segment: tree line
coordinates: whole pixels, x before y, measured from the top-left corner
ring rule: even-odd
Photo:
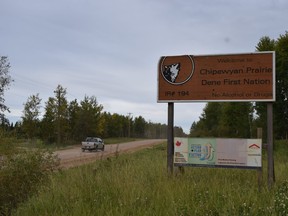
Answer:
[[[267,128],[267,103],[263,102],[221,102],[208,102],[206,105],[198,121],[192,123],[189,135],[199,137],[203,136],[224,137],[244,137],[242,138],[256,137],[257,128],[262,128],[264,137],[265,139]],[[275,40],[267,36],[261,38],[256,47],[256,51],[275,51],[276,55],[276,100],[273,104],[274,137],[277,139],[288,139],[288,32],[285,33]]]
[[[42,100],[39,95],[39,93],[29,96],[27,100],[24,104],[23,114],[20,121],[10,124],[8,119],[3,116],[1,123],[1,128],[19,138],[34,139],[40,139],[47,143],[70,143],[83,140],[86,136],[98,136],[103,138],[112,137],[150,138],[167,138],[167,125],[158,123],[147,122],[141,115],[134,118],[129,115],[126,116],[115,113],[112,114],[103,110],[103,106],[97,102],[96,96],[84,96],[84,99],[78,102],[77,99],[70,101],[67,100],[67,89],[60,85],[58,85],[54,92],[54,96],[49,98],[45,103],[43,116],[41,116],[41,106]],[[175,127],[175,133],[180,136],[184,136],[186,135],[180,127]]]

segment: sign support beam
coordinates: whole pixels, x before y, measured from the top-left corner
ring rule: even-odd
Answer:
[[[261,167],[258,171],[258,191],[261,192],[262,180],[263,176],[263,172],[262,165]],[[257,128],[257,139],[262,139],[263,137],[263,133],[262,128]],[[262,164],[262,161],[261,162]]]
[[[170,102],[168,104],[168,122],[167,139],[167,169],[169,175],[173,174],[173,165],[174,147],[174,103]]]
[[[274,167],[273,148],[273,103],[267,103],[267,142],[268,160],[268,185],[269,189],[271,189],[274,183],[275,179]]]

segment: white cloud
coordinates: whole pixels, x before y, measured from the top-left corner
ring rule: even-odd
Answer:
[[[0,18],[4,26],[0,30],[1,39],[0,44],[0,55],[8,55],[11,65],[11,75],[16,81],[5,94],[6,101],[11,110],[10,116],[20,116],[19,110],[23,110],[23,104],[30,95],[39,93],[43,104],[53,93],[59,83],[67,90],[69,99],[83,100],[84,95],[95,96],[107,111],[115,112],[126,115],[129,111],[135,115],[140,115],[153,122],[167,123],[167,104],[157,104],[157,66],[159,58],[164,55],[203,54],[252,52],[262,36],[268,36],[276,38],[287,30],[286,20],[288,12],[288,3],[284,0],[258,0],[254,1],[246,0],[241,1],[219,0],[212,1],[148,0],[112,0],[104,1],[82,0],[53,0],[49,1],[39,0],[1,0]],[[189,130],[192,122],[198,119],[204,105],[197,103],[189,104],[175,104],[175,124]]]

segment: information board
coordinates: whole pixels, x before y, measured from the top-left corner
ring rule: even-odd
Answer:
[[[204,166],[217,167],[250,168],[262,168],[262,139],[247,139],[213,138],[183,138],[175,137],[174,140],[174,165],[183,166]]]
[[[158,65],[158,102],[176,102],[197,101],[201,102],[212,101],[275,101],[275,51],[263,52],[236,54],[229,54],[197,56],[190,55],[176,56],[162,56]]]

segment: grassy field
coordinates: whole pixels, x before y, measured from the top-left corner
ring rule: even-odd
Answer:
[[[261,192],[258,192],[257,171],[253,170],[197,168],[186,167],[184,175],[179,173],[169,177],[166,171],[166,142],[161,145],[134,153],[121,155],[76,168],[57,172],[51,177],[51,183],[40,190],[39,194],[20,206],[12,215],[70,215],[134,215],[158,215],[214,215],[286,215],[288,208],[288,171],[288,142],[278,142],[274,150],[276,182],[271,190],[267,190],[266,151],[263,157],[263,183]]]

